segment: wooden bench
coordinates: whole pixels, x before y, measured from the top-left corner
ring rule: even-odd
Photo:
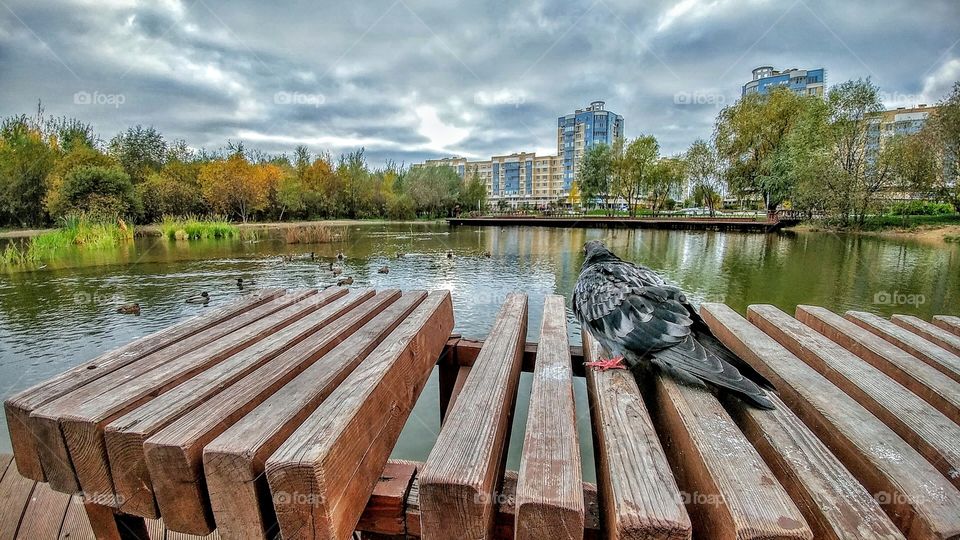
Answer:
[[[917,333],[875,316],[849,315],[847,320],[819,308],[801,306],[795,319],[771,307],[751,306],[750,321],[721,304],[705,304],[702,315],[724,343],[778,386],[773,412],[749,407],[732,395],[686,386],[657,374],[637,379],[629,370],[586,371],[581,363],[604,353],[586,337],[582,347],[569,347],[564,298],[547,297],[538,343],[527,342],[527,296],[512,294],[503,305],[485,342],[454,335],[450,293],[327,289],[323,291],[269,291],[139,340],[6,401],[15,451],[34,463],[21,468],[49,479],[48,485],[18,473],[18,459],[0,455],[0,539],[41,537],[122,539],[313,538],[428,538],[816,538],[960,538],[960,496],[950,464],[957,427],[945,412],[955,410],[957,382],[944,372],[954,354]],[[435,364],[438,368],[439,403],[446,409],[436,444],[424,463],[387,459]],[[582,481],[572,384],[585,374],[598,485]],[[521,461],[519,471],[505,470],[513,423],[520,371],[533,373],[523,440],[512,441]],[[885,338],[850,321],[855,318],[895,337]]]
[[[896,314],[891,317],[891,321],[895,324],[919,335],[945,349],[950,351],[956,355],[960,355],[960,336],[956,335],[941,327],[913,316]]]
[[[933,316],[932,323],[960,337],[960,317],[956,316],[941,315]]]
[[[857,311],[849,311],[844,314],[846,319],[877,335],[925,362],[937,369],[955,381],[960,383],[960,356],[940,347],[918,335],[874,314]]]

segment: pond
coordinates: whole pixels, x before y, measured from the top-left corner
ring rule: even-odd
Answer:
[[[325,266],[341,248],[346,254],[344,275],[354,276],[354,287],[451,290],[458,333],[483,339],[507,293],[518,290],[529,294],[528,340],[536,341],[545,294],[559,294],[568,298],[578,276],[583,242],[597,237],[623,257],[654,268],[685,289],[694,301],[722,301],[743,313],[750,303],[771,303],[790,313],[801,303],[823,305],[835,311],[858,309],[886,315],[896,312],[922,316],[960,313],[960,245],[942,245],[867,236],[785,232],[771,235],[682,231],[561,229],[528,227],[451,227],[441,224],[351,224],[348,237],[339,244],[291,245],[263,234],[259,240],[229,240],[186,243],[146,237],[113,251],[69,253],[59,262],[37,270],[0,273],[0,396],[5,397],[119,345],[250,293],[253,289],[237,290],[236,277],[256,281],[256,287],[326,287],[336,280]],[[396,458],[424,460],[439,431],[437,375],[434,371],[393,453]],[[517,469],[530,387],[530,374],[522,374],[507,467]],[[583,379],[575,381],[585,480],[594,480],[588,410]],[[141,316],[116,314],[116,305],[136,301],[143,307]],[[187,304],[183,300],[202,291],[210,292],[210,307]],[[315,252],[320,261],[284,261],[282,254]],[[5,422],[0,428],[0,452],[11,452]],[[579,344],[579,329],[569,313],[571,343]],[[388,274],[376,273],[384,265],[391,266]]]

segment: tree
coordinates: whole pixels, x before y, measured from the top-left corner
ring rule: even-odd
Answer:
[[[485,182],[480,178],[476,167],[474,167],[464,182],[460,191],[459,202],[462,207],[471,211],[475,210],[480,211],[486,206],[487,194],[487,190]]]
[[[460,190],[461,180],[457,174],[452,168],[444,166],[424,166],[410,169],[404,177],[402,187],[416,205],[417,212],[435,217],[449,216],[457,202]]]
[[[201,167],[198,178],[202,194],[214,210],[229,215],[235,215],[245,223],[252,213],[264,209],[269,201],[271,190],[276,188],[282,175],[280,168],[272,164],[253,165],[240,153],[234,153],[228,159],[209,162]]]
[[[718,158],[714,148],[709,143],[702,139],[697,139],[691,145],[684,157],[686,164],[686,173],[692,189],[692,193],[695,199],[707,207],[710,217],[714,217],[717,205],[721,198],[720,193],[721,183]]]
[[[681,186],[686,173],[684,160],[679,155],[674,157],[661,159],[651,166],[647,176],[648,196],[653,213],[656,214],[666,207],[672,193]]]
[[[109,153],[116,158],[135,184],[144,181],[150,173],[159,171],[163,165],[166,157],[167,145],[161,134],[155,128],[138,125],[118,134],[109,143]]]
[[[602,197],[604,209],[609,213],[609,206],[608,201],[611,190],[612,170],[613,165],[611,149],[607,144],[599,143],[588,147],[584,153],[580,166],[577,172],[577,183],[582,201],[592,201],[598,197]]]
[[[731,190],[741,196],[758,196],[762,198],[768,211],[773,212],[790,195],[792,188],[788,178],[774,173],[774,169],[779,154],[784,148],[783,143],[807,106],[819,97],[811,96],[800,96],[785,88],[778,88],[767,94],[754,93],[746,95],[733,105],[724,108],[718,116],[715,131],[715,138],[718,155],[726,164],[727,182]]]
[[[896,135],[886,142],[881,152],[881,160],[889,160],[892,170],[893,181],[899,189],[923,194],[930,198],[942,198],[943,192],[943,187],[940,183],[942,168],[939,161],[940,148],[936,137],[927,129],[919,132],[906,135]]]
[[[135,214],[137,209],[137,202],[130,177],[118,166],[83,165],[72,169],[64,178],[62,199],[64,206],[56,209],[56,215],[63,216],[75,213],[88,213],[98,219],[112,219],[118,216],[125,217]]]
[[[614,190],[627,202],[631,217],[636,217],[638,203],[643,195],[650,192],[655,186],[655,181],[653,177],[654,167],[659,158],[659,144],[655,137],[650,135],[642,135],[633,140],[621,151],[615,152],[614,163]],[[619,147],[624,148],[621,140]]]
[[[938,145],[941,150],[940,156],[942,176],[938,186],[941,198],[952,203],[956,209],[960,212],[960,81],[954,83],[951,93],[938,103],[936,112],[932,116],[930,123],[930,129],[938,141]]]
[[[49,144],[37,122],[23,115],[5,119],[0,127],[0,223],[23,226],[40,224],[46,221],[43,203],[47,175],[54,167],[57,153]]]

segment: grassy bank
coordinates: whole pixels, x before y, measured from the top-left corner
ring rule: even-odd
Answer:
[[[193,216],[182,218],[165,216],[162,222],[158,225],[161,236],[171,240],[191,240],[232,238],[241,236],[240,229],[223,217],[216,216],[204,219]]]
[[[102,249],[116,246],[123,242],[132,240],[134,235],[133,227],[118,219],[109,221],[93,218],[84,214],[67,216],[62,219],[59,228],[43,232],[22,242],[10,242],[0,254],[0,265],[11,266],[30,264],[39,264],[52,259],[62,252],[71,248],[94,249]]]

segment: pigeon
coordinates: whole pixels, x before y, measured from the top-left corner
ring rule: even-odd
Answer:
[[[712,335],[709,328],[678,287],[670,285],[652,269],[622,260],[606,248],[602,242],[594,240],[586,243],[584,249],[586,257],[573,293],[572,306],[581,328],[615,357],[585,364],[596,369],[625,369],[624,359],[630,367],[652,365],[683,383],[700,387],[709,385],[730,391],[752,405],[764,409],[775,409],[762,387],[772,390],[772,385],[745,362],[728,350]]]

